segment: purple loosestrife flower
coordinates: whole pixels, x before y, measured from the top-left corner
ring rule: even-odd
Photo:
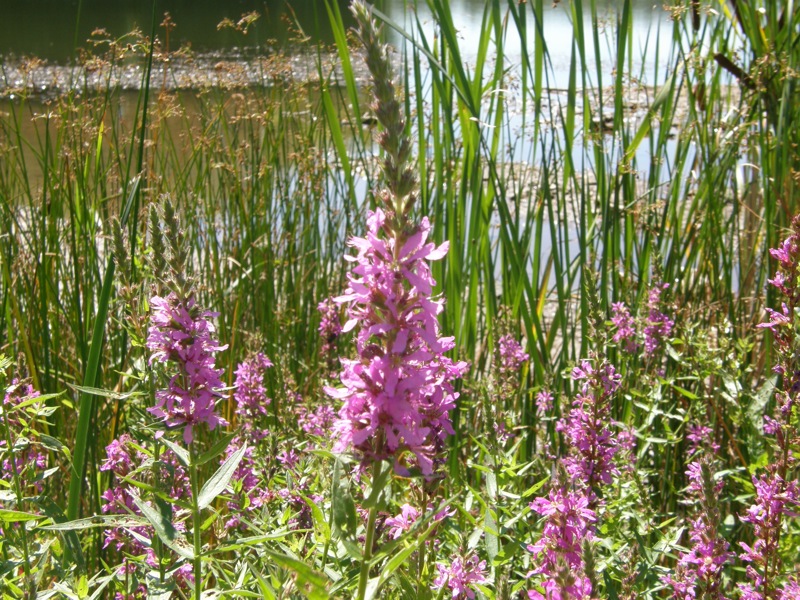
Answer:
[[[660,307],[662,292],[669,288],[669,284],[654,285],[650,290],[647,305],[648,311],[647,323],[643,330],[645,352],[647,356],[654,354],[663,340],[669,337],[674,326],[674,321],[661,311]]]
[[[451,598],[464,598],[475,599],[475,594],[471,586],[487,582],[484,574],[486,567],[486,561],[480,561],[475,554],[466,559],[459,556],[453,557],[449,566],[442,563],[436,565],[439,574],[434,581],[433,586],[436,590],[448,586],[452,591]]]
[[[713,434],[713,429],[704,425],[694,424],[687,425],[687,432],[685,437],[688,443],[688,456],[693,457],[700,452],[706,449],[713,454],[719,451],[720,445],[714,441]]]
[[[792,473],[796,466],[794,448],[797,438],[797,402],[800,395],[800,368],[798,364],[797,313],[800,306],[800,214],[792,219],[792,234],[778,247],[769,251],[778,264],[778,271],[769,282],[783,297],[781,312],[769,309],[770,321],[758,327],[771,329],[779,360],[772,370],[783,376],[775,394],[775,411],[772,416],[764,415],[764,433],[773,437],[771,448],[774,458],[760,477],[752,476],[756,494],[755,502],[740,519],[753,526],[755,542],[751,545],[741,543],[744,552],[739,558],[748,563],[747,576],[752,583],[739,585],[743,600],[791,597],[797,587],[795,579],[783,580],[780,541],[784,518],[797,516],[797,506],[800,501],[800,491]]]
[[[325,361],[330,372],[330,377],[335,377],[335,367],[337,356],[337,347],[336,343],[338,338],[342,332],[342,328],[339,317],[339,308],[332,298],[328,298],[318,304],[317,308],[321,315],[321,321],[318,330],[323,341],[320,351],[321,356]]]
[[[168,427],[184,427],[184,441],[189,445],[193,440],[193,428],[201,423],[206,423],[212,431],[217,425],[227,424],[215,411],[215,399],[223,396],[217,391],[224,386],[220,378],[222,371],[215,368],[213,354],[227,348],[212,338],[215,330],[211,320],[216,314],[198,308],[193,298],[183,299],[173,292],[164,298],[156,296],[151,299],[152,315],[146,346],[153,352],[149,362],[176,362],[177,372],[170,380],[167,388],[156,392],[156,406],[147,409],[155,416],[164,420]]]
[[[779,600],[800,600],[800,580],[795,576],[789,578],[789,579],[779,592],[778,596]]]
[[[349,331],[359,326],[356,341],[359,357],[355,360],[342,360],[341,388],[324,387],[327,394],[344,402],[333,428],[337,441],[333,450],[341,452],[351,446],[368,461],[394,457],[396,470],[405,471],[399,460],[406,451],[411,452],[423,475],[432,475],[434,457],[443,446],[446,436],[453,433],[450,416],[458,396],[450,382],[466,373],[467,363],[455,363],[443,354],[454,347],[453,338],[440,337],[437,316],[443,309],[443,300],[430,297],[434,283],[427,261],[443,258],[447,251],[447,242],[439,247],[427,242],[430,226],[427,218],[407,233],[393,232],[387,224],[384,212],[379,209],[369,213],[367,237],[350,239],[350,245],[357,250],[357,256],[346,258],[357,264],[348,276],[349,284],[345,294],[335,299],[338,303],[348,303],[348,320],[342,331]]]
[[[408,504],[404,504],[401,508],[401,513],[394,517],[390,517],[386,519],[385,524],[389,532],[389,536],[393,539],[397,539],[403,535],[406,531],[410,530],[413,525],[419,518],[419,511],[415,508]]]
[[[12,483],[15,471],[18,476],[22,489],[33,488],[38,494],[43,488],[43,482],[36,477],[47,468],[47,455],[39,445],[30,443],[28,426],[25,422],[30,420],[30,415],[23,412],[24,419],[20,419],[20,413],[23,409],[16,408],[21,404],[39,397],[40,393],[31,385],[14,378],[6,390],[0,410],[0,418],[8,429],[11,447],[0,433],[0,448],[1,466],[0,480]],[[38,402],[27,406],[28,410],[36,410],[44,406]],[[0,500],[0,508],[4,505]]]
[[[622,347],[628,352],[633,352],[637,349],[635,321],[626,305],[622,302],[612,303],[612,315],[611,322],[617,328],[612,338],[613,342],[618,344],[623,343]]]
[[[553,408],[554,397],[548,390],[543,390],[538,392],[535,399],[537,410],[537,415],[542,416],[547,415]]]
[[[797,516],[795,511],[800,499],[800,490],[796,481],[786,482],[777,473],[769,472],[758,477],[752,476],[756,492],[756,502],[749,507],[746,514],[741,516],[742,521],[753,525],[755,541],[752,545],[740,542],[744,552],[739,556],[743,561],[749,563],[747,567],[747,576],[752,583],[738,585],[744,600],[765,600],[781,597],[776,584],[780,573],[781,563],[778,547],[783,516]]]
[[[589,489],[588,493],[595,507],[597,499],[591,490],[603,484],[607,485],[611,483],[613,475],[619,473],[613,461],[619,448],[610,428],[610,399],[620,386],[621,377],[610,364],[604,362],[596,370],[588,360],[583,360],[572,372],[573,380],[581,382],[579,392],[568,415],[557,423],[556,430],[564,434],[572,450],[569,456],[563,458],[563,463],[570,476],[585,483]]]
[[[528,592],[529,598],[536,600],[565,599],[590,597],[592,590],[591,582],[585,574],[582,547],[585,541],[592,541],[594,537],[594,524],[597,516],[590,506],[589,500],[583,492],[575,490],[566,490],[562,484],[552,487],[547,497],[538,497],[530,505],[530,509],[546,519],[541,539],[527,547],[534,555],[534,561],[538,565],[528,576],[538,576],[544,594],[534,589]]]
[[[516,373],[521,367],[523,363],[529,359],[529,355],[523,351],[522,345],[514,339],[511,335],[507,334],[500,337],[498,341],[500,363],[499,368],[501,373]]]
[[[245,436],[252,444],[264,438],[267,434],[266,430],[260,429],[258,425],[260,419],[267,414],[267,407],[271,402],[264,385],[264,377],[266,369],[273,366],[270,360],[262,352],[257,354],[239,364],[235,372],[235,387],[234,398],[237,404],[236,413],[240,421]]]
[[[768,280],[784,298],[779,311],[767,308],[770,320],[757,326],[771,330],[779,359],[773,370],[783,376],[782,388],[776,395],[777,409],[776,420],[779,424],[780,433],[775,435],[786,440],[791,428],[790,421],[800,390],[800,367],[796,351],[796,335],[795,316],[800,306],[800,215],[794,217],[792,224],[794,232],[776,249],[770,249],[770,255],[779,262],[779,269],[773,279]]]
[[[190,488],[189,477],[175,455],[167,449],[154,464],[151,457],[137,449],[134,441],[129,434],[124,434],[106,446],[106,457],[99,470],[113,473],[117,481],[101,495],[102,500],[101,509],[104,514],[141,515],[133,496],[137,488],[122,479],[132,476],[135,471],[152,473],[155,485],[171,498],[178,500],[188,498]],[[120,528],[109,528],[105,530],[104,548],[112,546],[118,551],[123,551],[128,554],[145,555],[145,562],[152,567],[157,566],[157,558],[152,546],[144,542],[155,534],[151,526]],[[183,527],[184,523],[177,523],[178,530]],[[151,464],[146,471],[142,468],[147,464]]]
[[[675,573],[662,578],[663,582],[672,587],[674,600],[692,600],[696,598],[711,600],[728,600],[721,588],[723,567],[734,556],[729,550],[729,545],[718,532],[718,527],[721,520],[717,499],[723,488],[723,481],[714,482],[708,460],[703,459],[690,463],[686,473],[689,479],[688,494],[699,503],[699,509],[690,523],[690,538],[691,546],[688,552],[681,553]]]
[[[318,436],[328,436],[331,425],[335,419],[336,415],[334,409],[328,405],[323,405],[316,408],[313,412],[304,406],[299,406],[297,410],[298,418],[298,422],[303,431],[308,434]]]
[[[290,470],[294,470],[299,462],[300,456],[296,453],[294,449],[289,449],[278,454],[277,460],[282,464],[285,469]]]
[[[757,328],[766,328],[771,330],[775,335],[780,331],[778,329],[792,324],[792,317],[785,302],[781,305],[781,312],[768,308],[766,310],[770,317],[770,321],[757,325]]]
[[[495,434],[494,438],[501,446],[514,437],[501,407],[511,405],[519,393],[520,385],[520,377],[519,373],[524,363],[529,360],[529,355],[524,352],[522,344],[515,339],[511,334],[502,332],[506,331],[510,323],[510,312],[502,307],[497,325],[498,335],[495,345],[493,360],[493,391],[496,401],[492,403],[487,419],[494,422],[493,426]]]

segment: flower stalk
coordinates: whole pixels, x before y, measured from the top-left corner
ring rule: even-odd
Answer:
[[[190,465],[189,465],[192,494],[192,516],[193,538],[193,564],[194,586],[194,596],[195,600],[200,600],[202,592],[202,551],[200,511],[198,502],[199,494],[199,480],[197,466],[197,460],[196,443],[190,443]]]

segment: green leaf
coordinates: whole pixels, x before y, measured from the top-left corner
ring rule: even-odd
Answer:
[[[190,455],[188,451],[184,448],[169,440],[165,437],[163,437],[158,440],[165,444],[176,456],[179,461],[183,466],[188,468],[190,465]]]
[[[137,494],[131,494],[134,503],[144,516],[154,528],[156,533],[165,545],[187,560],[194,560],[194,552],[192,547],[181,535],[168,518],[160,512],[147,504]]]
[[[768,379],[760,387],[753,399],[748,405],[746,411],[748,419],[756,431],[761,431],[763,424],[763,418],[766,407],[775,390],[777,381],[777,375],[773,375]]]
[[[349,490],[349,486],[346,477],[344,476],[341,462],[337,459],[334,468],[332,487],[332,504],[333,522],[338,532],[345,538],[354,539],[356,534],[358,524],[355,503]]]
[[[496,500],[497,494],[497,481],[496,474],[491,470],[486,473],[486,489],[490,499],[492,500]]]
[[[68,383],[69,387],[83,394],[108,398],[115,400],[122,400],[145,395],[141,392],[134,391],[128,392],[116,392],[109,390],[88,386],[77,385]]]
[[[99,527],[138,527],[146,524],[147,522],[143,517],[132,515],[113,514],[115,515],[96,515],[91,517],[60,523],[56,523],[40,526],[39,529],[57,531],[68,531],[81,530]]]
[[[238,539],[235,543],[227,544],[222,544],[208,553],[212,554],[229,552],[263,544],[264,542],[284,539],[289,536],[290,532],[286,530],[279,530],[272,533],[268,534],[243,538]]]
[[[397,570],[407,561],[410,556],[423,545],[431,533],[439,524],[434,522],[427,530],[420,534],[413,537],[413,543],[397,552],[391,553],[391,557],[381,570],[379,577],[368,580],[366,598],[375,598],[381,588]]]
[[[683,396],[691,400],[698,400],[699,398],[697,395],[686,389],[681,387],[674,384],[669,384],[672,388]]]
[[[537,482],[532,486],[525,491],[522,495],[523,498],[526,498],[534,494],[540,490],[543,487],[545,483],[551,479],[549,475]]]
[[[0,509],[0,521],[7,524],[12,523],[26,522],[27,521],[42,519],[43,517],[40,515],[33,514],[20,511],[4,509]]]
[[[94,577],[92,580],[92,584],[99,580],[99,584],[94,589],[90,597],[89,595],[89,600],[96,600],[101,597],[105,597],[103,595],[105,589],[110,583],[116,579],[116,574],[111,574],[113,575],[108,575],[101,578]]]
[[[220,467],[204,485],[200,491],[198,497],[198,509],[201,510],[209,506],[216,497],[225,490],[243,457],[247,448],[245,443],[241,448],[232,454]]]
[[[212,447],[202,454],[196,459],[196,465],[201,466],[222,454],[227,448],[230,442],[236,434],[232,432],[227,434],[217,441]]]
[[[44,434],[39,434],[38,438],[41,444],[50,450],[58,452],[65,448],[64,444],[57,439],[48,435]]]
[[[371,483],[371,488],[368,496],[362,503],[362,509],[369,509],[375,506],[379,509],[383,508],[387,497],[387,483],[392,472],[392,467],[388,464],[380,463],[378,476]]]
[[[486,547],[488,557],[492,560],[497,556],[499,550],[498,533],[496,520],[493,512],[490,508],[486,508],[484,515],[485,549]]]
[[[312,600],[325,600],[329,597],[326,588],[329,581],[325,575],[315,570],[304,562],[295,557],[263,549],[262,552],[280,566],[294,572],[297,576],[296,584],[299,590],[308,598]]]
[[[147,591],[147,600],[169,600],[172,598],[172,594],[175,589],[175,586],[174,582],[169,582],[161,583],[157,581],[148,582]]]
[[[313,501],[307,497],[301,495],[302,498],[311,511],[315,526],[321,533],[322,540],[327,543],[331,538],[331,533],[330,526],[318,505]]]

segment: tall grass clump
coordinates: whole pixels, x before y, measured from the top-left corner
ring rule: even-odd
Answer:
[[[214,596],[280,598],[794,598],[798,590],[796,317],[798,264],[796,82],[800,9],[794,2],[672,2],[660,23],[641,35],[634,2],[491,0],[482,5],[474,37],[463,40],[452,3],[428,0],[406,4],[403,13],[356,2],[350,14],[331,1],[317,7],[332,27],[334,46],[318,47],[300,34],[287,50],[249,59],[261,74],[260,85],[221,83],[188,91],[169,79],[174,62],[191,66],[197,56],[166,44],[169,21],[115,40],[96,33],[79,65],[109,75],[105,86],[39,98],[24,84],[0,112],[0,380],[4,399],[0,407],[0,588],[6,597],[206,598]],[[566,67],[559,66],[547,32],[559,14],[569,21]],[[120,89],[113,75],[130,63],[141,66],[141,92]],[[258,14],[225,24],[245,36]],[[245,68],[233,60],[219,62],[219,71]],[[35,83],[37,61],[21,71]]]

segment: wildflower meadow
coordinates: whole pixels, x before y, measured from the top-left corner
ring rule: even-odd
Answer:
[[[332,45],[313,43],[294,20],[292,46],[258,59],[259,84],[234,82],[235,61],[218,61],[210,84],[168,85],[170,64],[198,65],[193,49],[169,47],[174,23],[153,4],[152,29],[116,38],[97,30],[74,58],[80,76],[56,94],[36,95],[42,66],[32,59],[3,71],[5,100],[0,111],[0,552],[1,598],[150,600],[235,598],[546,599],[800,600],[800,102],[800,6],[793,1],[673,0],[654,8],[669,25],[634,35],[632,0],[486,0],[477,36],[464,37],[446,0],[406,1],[403,20],[390,17],[385,5],[325,0],[316,16],[331,26]],[[553,11],[569,18],[561,68],[553,58]],[[244,39],[263,15],[251,13],[225,26]],[[141,80],[133,93],[118,82],[133,64]],[[88,73],[106,83],[89,89]]]

